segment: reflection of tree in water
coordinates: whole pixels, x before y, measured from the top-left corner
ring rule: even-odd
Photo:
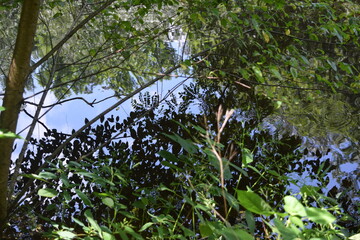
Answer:
[[[309,102],[300,102],[295,105],[288,105],[284,115],[287,121],[288,121],[296,127],[297,131],[300,135],[318,138],[325,138],[329,134],[338,134],[343,135],[354,141],[358,141],[360,136],[360,130],[358,129],[359,123],[359,116],[358,109],[344,99],[341,99],[339,95],[333,95],[329,96],[323,95],[325,96],[318,96],[316,100]]]
[[[297,104],[287,105],[282,113],[268,117],[265,125],[281,135],[288,133],[296,135],[303,136],[303,142],[301,148],[305,150],[304,155],[301,161],[305,164],[315,160],[322,162],[328,161],[333,167],[330,175],[327,176],[328,180],[324,191],[341,202],[343,209],[356,218],[360,217],[356,206],[360,204],[360,198],[359,194],[360,188],[359,174],[360,160],[360,146],[359,144],[360,136],[359,98],[355,96],[347,96],[336,94],[329,96],[324,95],[316,97],[318,99],[311,102],[298,102]],[[310,169],[316,172],[317,169]]]

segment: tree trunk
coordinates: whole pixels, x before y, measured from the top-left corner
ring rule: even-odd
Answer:
[[[16,128],[24,91],[25,83],[27,78],[30,73],[30,59],[33,46],[33,42],[36,30],[37,22],[40,6],[40,0],[25,0],[23,3],[15,47],[6,83],[5,95],[3,101],[3,106],[7,109],[0,114],[0,128],[7,131],[16,132]],[[14,139],[12,138],[4,138],[0,140],[0,226],[2,230],[7,222],[7,212],[8,198],[7,200],[9,170]]]

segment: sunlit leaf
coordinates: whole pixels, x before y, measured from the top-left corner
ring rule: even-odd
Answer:
[[[152,222],[147,222],[149,223],[145,223],[140,229],[139,232],[141,232],[152,226],[154,223]]]
[[[305,208],[295,197],[291,196],[285,196],[284,199],[285,203],[284,207],[285,211],[289,213],[291,215],[295,215],[303,217],[307,215],[306,214]]]
[[[39,189],[38,191],[38,195],[43,197],[47,197],[51,198],[57,196],[58,192],[54,189],[46,188],[42,189]]]
[[[326,210],[312,207],[308,208],[306,208],[306,212],[307,216],[310,220],[320,224],[329,224],[333,223],[336,219],[333,215]]]
[[[299,217],[295,216],[290,216],[290,221],[294,224],[303,229],[304,228],[304,224],[303,222]]]
[[[102,231],[96,220],[94,218],[92,214],[90,209],[87,209],[84,214],[86,218],[90,224],[97,232],[101,233]]]
[[[107,232],[102,231],[104,232],[102,232],[103,238],[105,240],[115,240],[116,239],[115,236]]]
[[[265,81],[263,77],[263,75],[259,67],[255,66],[252,67],[252,68],[255,74],[256,79],[261,83],[264,83]]]
[[[249,164],[253,162],[253,155],[249,149],[245,148],[243,148],[242,151],[242,165],[243,167],[247,167],[248,165]]]
[[[55,174],[50,172],[40,172],[39,175],[40,178],[47,179],[56,179],[59,177]]]
[[[103,198],[102,201],[104,204],[111,208],[115,207],[114,206],[114,200],[112,198],[106,197],[107,198]]]
[[[239,240],[253,240],[254,238],[253,236],[244,230],[240,229],[232,228],[224,228],[226,229],[222,230],[222,235],[226,238],[224,239]]]
[[[77,237],[77,235],[71,232],[67,231],[57,231],[56,234],[62,239],[75,239],[73,238]]]
[[[237,190],[237,195],[240,205],[241,205],[248,210],[254,213],[268,216],[272,214],[272,210],[268,203],[263,200],[260,196],[253,192],[245,191],[241,190]]]
[[[262,34],[264,39],[266,43],[269,43],[270,42],[270,38],[268,34],[269,33],[267,33],[264,31],[262,31]]]

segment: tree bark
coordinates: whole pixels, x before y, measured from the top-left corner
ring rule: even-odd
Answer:
[[[3,102],[5,109],[0,116],[0,128],[7,131],[16,132],[16,128],[21,105],[23,98],[23,94],[26,81],[27,78],[30,73],[30,60],[37,24],[40,7],[40,0],[25,0],[23,2],[15,47],[10,67],[8,76],[6,80],[6,87]],[[9,170],[14,139],[12,138],[4,138],[0,140],[0,226],[1,230],[5,227],[7,220],[8,198],[7,200],[8,184]]]

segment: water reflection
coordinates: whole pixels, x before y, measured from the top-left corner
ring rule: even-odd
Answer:
[[[329,161],[332,170],[327,174],[323,175],[324,182],[319,182],[308,174],[312,172],[321,175],[326,169],[312,169],[304,168],[302,174],[292,173],[290,176],[297,180],[300,186],[304,184],[316,186],[325,186],[323,193],[338,199],[345,211],[356,219],[360,219],[358,208],[360,204],[360,146],[359,142],[360,138],[360,107],[359,109],[360,98],[348,97],[333,94],[332,96],[320,96],[314,101],[304,102],[286,106],[282,111],[267,118],[263,126],[271,129],[273,133],[279,134],[280,136],[288,134],[300,136],[303,138],[301,148],[304,152],[303,158],[299,160],[303,166],[315,167],[310,162],[315,161],[322,163]],[[297,186],[291,185],[292,190],[299,190]]]

